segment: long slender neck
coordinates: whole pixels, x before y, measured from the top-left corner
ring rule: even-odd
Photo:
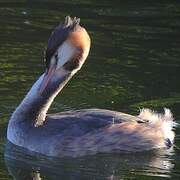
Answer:
[[[39,126],[40,125],[45,121],[46,115],[47,112],[54,99],[57,95],[70,79],[74,73],[69,72],[63,69],[61,71],[57,72],[46,88],[42,95],[39,94],[39,90],[44,74],[37,80],[30,90],[26,96],[14,112],[11,117],[11,121],[29,121],[35,125],[35,126]]]

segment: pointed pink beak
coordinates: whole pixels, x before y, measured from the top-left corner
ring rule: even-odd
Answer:
[[[42,95],[42,94],[46,88],[49,82],[52,78],[54,74],[56,69],[56,65],[50,65],[49,69],[48,69],[43,78],[41,85],[40,84],[39,94]]]

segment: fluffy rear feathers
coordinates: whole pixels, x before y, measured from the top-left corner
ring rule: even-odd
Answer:
[[[169,146],[173,144],[175,135],[174,131],[173,130],[175,126],[176,128],[177,123],[172,120],[174,120],[173,118],[172,111],[171,113],[170,109],[164,108],[164,114],[157,113],[149,109],[144,109],[144,108],[140,110],[139,118],[146,121],[152,128],[155,128],[160,129],[163,135],[165,140],[165,144],[168,146]]]

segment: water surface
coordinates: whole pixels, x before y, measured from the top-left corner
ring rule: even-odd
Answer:
[[[155,154],[151,152],[139,154],[125,155],[99,155],[91,157],[86,157],[78,159],[46,159],[46,157],[36,156],[30,156],[16,151],[8,158],[4,162],[4,148],[6,141],[6,129],[8,120],[11,113],[21,100],[33,83],[43,71],[44,67],[43,60],[43,52],[49,35],[52,29],[67,15],[81,17],[81,24],[87,28],[92,40],[92,45],[89,57],[82,69],[68,84],[54,102],[50,112],[54,112],[84,108],[90,108],[94,107],[103,108],[137,114],[140,108],[145,107],[153,108],[158,111],[162,111],[163,107],[167,107],[171,109],[177,122],[180,122],[180,85],[179,81],[180,73],[180,3],[177,1],[168,1],[164,0],[156,1],[145,1],[141,0],[133,1],[128,0],[120,1],[94,1],[72,0],[68,1],[48,0],[30,0],[26,1],[20,0],[0,0],[0,73],[1,77],[0,82],[0,157],[0,179],[12,179],[12,172],[17,172],[18,167],[22,171],[17,175],[18,179],[29,179],[32,174],[35,178],[48,179],[117,179],[123,178],[126,179],[131,178],[152,179],[167,178],[169,177],[178,179],[180,174],[179,155],[179,151],[175,149],[174,152],[169,153],[159,152]],[[176,145],[180,147],[180,131],[177,127],[176,134]]]

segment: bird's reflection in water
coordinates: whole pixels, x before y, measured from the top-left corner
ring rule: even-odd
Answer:
[[[8,142],[6,147],[5,156],[5,162],[10,175],[15,179],[20,180],[33,180],[56,179],[70,180],[93,179],[116,179],[129,177],[152,176],[169,177],[170,173],[174,166],[172,157],[173,152],[162,151],[162,150],[155,153],[153,152],[140,153],[128,154],[110,154],[106,155],[102,154],[92,156],[77,158],[55,158],[43,156],[38,154],[27,151],[12,144]]]

